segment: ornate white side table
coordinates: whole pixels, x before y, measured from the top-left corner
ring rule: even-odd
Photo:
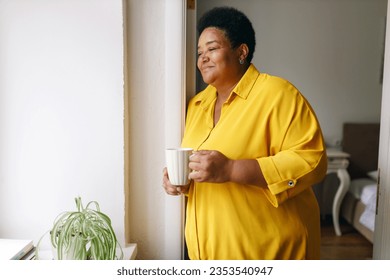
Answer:
[[[348,190],[350,183],[350,177],[348,173],[347,168],[349,164],[349,154],[335,149],[327,149],[328,167],[327,174],[336,173],[338,178],[340,182],[336,193],[333,201],[332,210],[332,215],[335,232],[338,237],[342,235],[340,228],[339,219],[340,208],[342,201]]]

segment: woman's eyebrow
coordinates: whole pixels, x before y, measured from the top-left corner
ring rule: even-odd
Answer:
[[[214,43],[219,43],[219,41],[215,40],[210,41],[206,42],[205,46],[206,44],[206,46],[211,44]],[[198,50],[200,48],[199,44],[198,46]]]

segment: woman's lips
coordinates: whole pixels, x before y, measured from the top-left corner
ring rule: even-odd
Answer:
[[[205,71],[209,70],[214,66],[205,66],[201,68],[202,73],[204,71]]]

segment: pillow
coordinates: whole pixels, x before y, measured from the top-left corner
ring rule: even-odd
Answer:
[[[361,199],[361,194],[363,190],[366,186],[372,185],[376,185],[376,181],[370,178],[361,178],[357,179],[352,179],[349,188],[349,192],[357,199]]]
[[[378,179],[378,171],[376,170],[372,171],[371,171],[367,173],[368,176],[373,179],[377,181]]]

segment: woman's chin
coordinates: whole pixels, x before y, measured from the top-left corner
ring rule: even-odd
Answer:
[[[207,75],[202,75],[202,80],[203,78],[204,83],[208,84],[212,84],[212,83],[214,80],[211,76]]]

